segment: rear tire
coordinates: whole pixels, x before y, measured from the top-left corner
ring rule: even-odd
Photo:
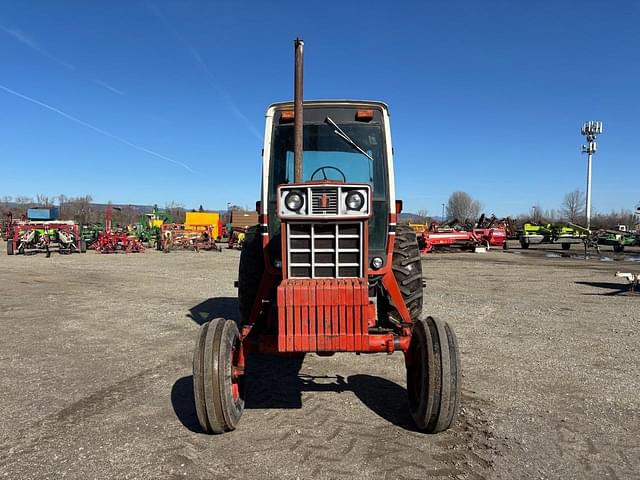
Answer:
[[[264,270],[264,256],[262,248],[262,239],[258,232],[258,227],[254,226],[247,231],[241,252],[239,265],[238,288],[238,296],[241,319],[243,325],[249,322],[252,309],[255,302],[258,301],[257,296],[259,287]]]
[[[614,252],[618,253],[622,253],[624,250],[624,245],[620,244],[614,244],[613,247]]]
[[[8,239],[6,242],[7,248],[7,255],[14,255],[13,242],[13,240],[12,239]]]
[[[422,267],[419,247],[415,232],[411,228],[404,226],[397,226],[392,263],[392,269],[406,306],[409,311],[412,321],[418,320],[422,313],[423,299],[422,272]],[[399,324],[404,323],[397,309],[391,304],[389,312],[390,320],[394,323]]]
[[[430,317],[414,322],[410,346],[406,355],[407,371],[407,390],[409,398],[409,409],[418,429],[427,433],[439,433],[449,428],[455,421],[459,407],[460,385],[460,369],[459,354],[456,336],[448,323]]]
[[[569,250],[571,246],[571,244],[569,243],[563,243],[561,244],[562,250]]]

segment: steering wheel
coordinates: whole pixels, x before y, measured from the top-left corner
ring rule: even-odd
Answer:
[[[315,175],[319,172],[322,172],[324,181],[325,180],[327,180],[326,170],[334,170],[338,172],[342,177],[344,182],[346,183],[346,177],[343,171],[336,167],[332,166],[322,166],[318,168],[311,174],[310,180],[313,180]]]

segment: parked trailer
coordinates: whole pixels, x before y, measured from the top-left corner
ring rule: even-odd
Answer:
[[[86,246],[80,234],[78,223],[71,221],[21,221],[13,225],[12,233],[6,242],[8,255],[44,252],[48,255],[53,251],[57,251],[62,254],[67,254],[86,251]]]

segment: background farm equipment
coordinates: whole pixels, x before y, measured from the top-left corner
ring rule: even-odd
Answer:
[[[156,247],[159,251],[161,248],[161,226],[165,223],[172,223],[173,219],[170,213],[164,210],[161,210],[154,206],[153,211],[140,216],[138,223],[135,227],[138,239],[151,248]]]
[[[141,241],[134,235],[129,235],[124,232],[106,231],[99,234],[97,241],[90,247],[100,253],[108,254],[111,253],[142,253],[145,249]]]
[[[87,248],[91,249],[94,245],[98,238],[100,234],[104,232],[104,225],[101,223],[96,223],[92,225],[82,225],[80,230],[82,239],[88,247]]]
[[[457,230],[450,228],[430,227],[430,229],[421,233],[423,234],[417,238],[421,253],[431,253],[435,248],[448,247],[453,247],[465,250],[471,250],[475,251],[479,248],[488,247],[488,242],[482,240],[472,232],[461,230]]]
[[[14,220],[11,212],[9,212],[3,220],[0,231],[0,235],[4,241],[12,238],[14,226],[18,224],[19,220]]]
[[[145,249],[142,243],[135,234],[128,234],[122,231],[112,231],[112,217],[113,213],[111,204],[108,204],[105,213],[105,227],[103,232],[99,233],[97,240],[92,244],[90,248],[94,249],[99,253],[109,254],[110,253],[142,253]]]
[[[247,228],[233,227],[230,232],[228,239],[228,249],[242,249],[243,244],[245,239]]]
[[[637,245],[638,243],[638,238],[630,232],[617,230],[600,230],[596,232],[597,238],[597,243],[600,245],[608,245],[613,247],[613,251],[619,253],[624,251],[625,247]]]
[[[523,249],[527,249],[531,244],[560,244],[563,250],[569,250],[572,244],[584,244],[589,243],[590,231],[585,228],[571,223],[565,224],[539,224],[525,223],[522,228],[518,233],[518,238]]]
[[[507,249],[507,240],[511,234],[511,222],[509,218],[504,218],[499,220],[493,215],[487,218],[483,213],[472,231],[477,238],[486,245],[493,247],[497,247]]]
[[[72,221],[21,221],[13,225],[13,233],[7,239],[7,255],[46,252],[48,257],[52,251],[57,251],[62,254],[67,254],[86,251],[86,245],[80,236],[78,224]]]
[[[202,250],[221,250],[215,243],[212,234],[212,229],[211,225],[202,225],[170,224],[164,223],[161,228],[161,244],[163,252],[169,252],[173,249],[189,249],[197,251]]]

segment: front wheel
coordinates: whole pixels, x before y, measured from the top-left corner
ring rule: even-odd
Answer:
[[[428,317],[414,322],[410,346],[405,356],[407,372],[407,388],[410,412],[418,429],[427,433],[438,433],[447,429],[454,423],[459,405],[460,385],[460,367],[459,354],[456,336],[448,323]]]
[[[8,239],[6,242],[7,248],[7,255],[12,255],[14,254],[13,241],[12,239]]]
[[[217,318],[202,325],[197,339],[193,359],[193,372],[194,394],[197,418],[203,431],[207,433],[223,433],[235,429],[244,410],[244,376],[236,367],[241,345],[239,331],[234,321]]]
[[[614,244],[613,247],[614,252],[618,253],[622,253],[624,250],[624,245],[617,243],[619,244]]]
[[[563,243],[561,244],[562,250],[569,250],[571,246],[571,244],[569,243]]]

